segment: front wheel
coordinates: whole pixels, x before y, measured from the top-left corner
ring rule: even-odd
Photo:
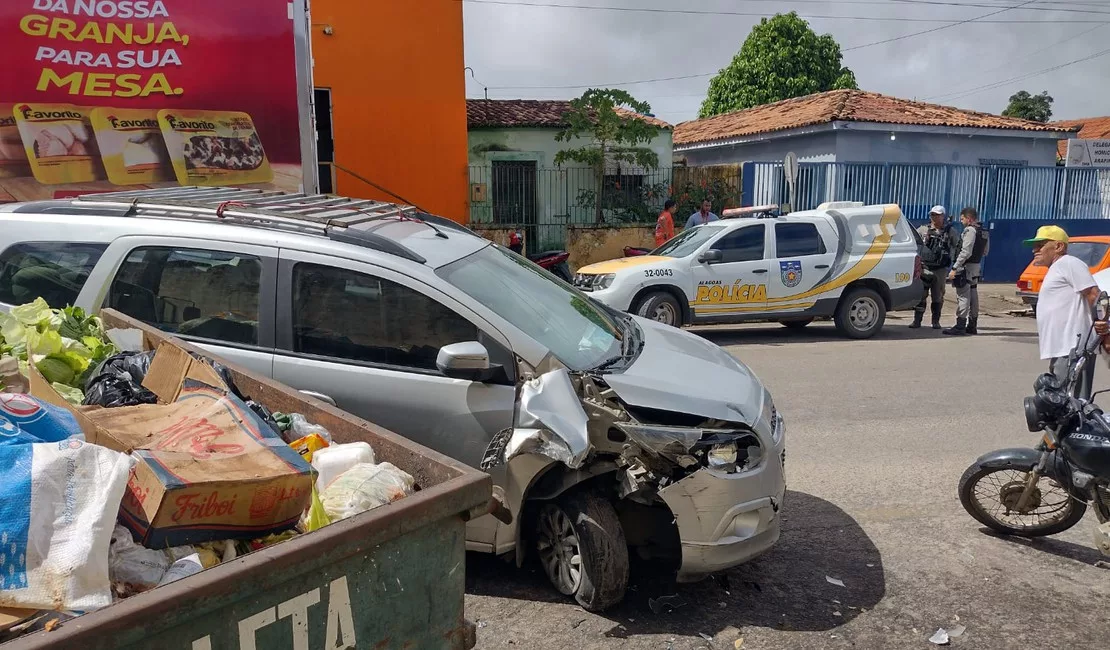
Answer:
[[[959,479],[958,490],[961,503],[970,515],[985,526],[1001,533],[1025,537],[1037,537],[1058,534],[1074,526],[1083,518],[1087,505],[1069,494],[1066,488],[1050,477],[1040,475],[1025,503],[1018,506],[1032,468],[1022,470],[1005,467],[985,468],[973,463]]]
[[[629,577],[629,560],[627,543],[614,507],[608,500],[594,493],[583,491],[571,493],[552,503],[545,503],[538,514],[536,533],[537,550],[546,575],[560,593],[574,597],[586,611],[597,612],[619,603],[624,597]]]
[[[636,315],[668,325],[675,327],[682,327],[682,310],[677,300],[671,294],[664,291],[659,291],[648,294],[640,301],[634,310]]]
[[[862,286],[848,291],[843,297],[837,307],[834,318],[837,329],[847,336],[854,339],[865,339],[874,336],[882,327],[885,321],[886,309],[883,299],[876,291]]]

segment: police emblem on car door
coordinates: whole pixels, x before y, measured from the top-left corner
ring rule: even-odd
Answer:
[[[802,280],[802,265],[800,260],[793,260],[789,261],[780,261],[780,269],[782,282],[786,287],[791,288],[798,286]]]

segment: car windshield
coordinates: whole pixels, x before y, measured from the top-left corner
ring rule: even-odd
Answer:
[[[684,231],[652,252],[652,255],[666,256],[680,258],[690,255],[695,252],[707,241],[719,233],[724,226],[702,225]]]
[[[1067,253],[1080,259],[1089,267],[1095,267],[1099,266],[1107,251],[1109,245],[1104,243],[1096,242],[1072,242],[1068,244]]]
[[[449,283],[482,304],[550,350],[562,363],[572,370],[584,370],[597,367],[621,356],[624,326],[583,295],[526,260],[494,246],[487,246],[476,253],[438,269],[437,274]]]

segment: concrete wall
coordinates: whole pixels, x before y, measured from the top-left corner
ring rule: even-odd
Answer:
[[[1057,139],[1024,137],[974,136],[921,133],[901,133],[895,130],[895,140],[890,139],[890,131],[854,131],[850,130],[837,131],[836,162],[943,163],[969,165],[992,164],[986,160],[1009,161],[1034,166],[1054,166],[1056,161]]]
[[[569,226],[567,232],[568,250],[570,254],[568,263],[572,270],[597,262],[623,257],[623,248],[627,246],[655,249],[654,226],[634,225],[612,227],[578,226]]]
[[[825,133],[817,133],[806,136],[770,139],[762,142],[686,151],[681,152],[676,155],[685,158],[688,166],[699,166],[738,163],[746,161],[782,161],[788,152],[794,151],[802,162],[834,162],[837,150],[836,134],[831,131]]]

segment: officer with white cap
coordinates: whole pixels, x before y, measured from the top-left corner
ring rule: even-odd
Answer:
[[[940,323],[947,277],[951,265],[960,244],[960,240],[952,224],[947,222],[945,207],[937,204],[929,212],[930,223],[917,229],[922,239],[921,253],[923,269],[924,292],[920,302],[915,308],[914,318],[910,328],[920,328],[931,292],[931,313],[933,329],[942,329]]]

